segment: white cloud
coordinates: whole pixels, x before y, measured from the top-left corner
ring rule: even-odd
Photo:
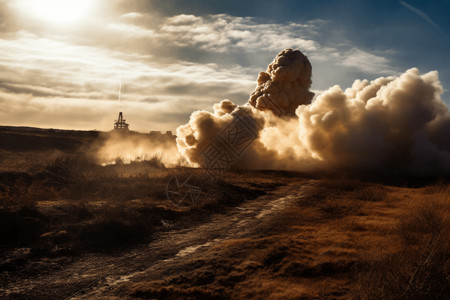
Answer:
[[[213,53],[235,53],[239,55],[243,53],[252,54],[270,52],[270,56],[286,48],[298,48],[307,54],[313,62],[327,62],[331,65],[354,69],[375,75],[386,74],[390,72],[398,73],[398,70],[393,70],[389,60],[385,57],[385,52],[380,56],[365,49],[361,49],[350,43],[344,41],[337,45],[328,43],[324,38],[320,38],[319,32],[323,31],[325,26],[331,24],[324,20],[315,20],[302,24],[292,22],[287,24],[269,23],[264,23],[260,20],[248,17],[235,17],[225,14],[201,16],[187,15],[183,14],[167,18],[158,26],[148,24],[148,28],[142,24],[138,26],[124,23],[110,24],[108,29],[121,31],[125,38],[146,38],[154,45],[164,45],[168,47],[187,47]]]
[[[57,127],[56,122],[63,122],[59,127],[70,128],[89,128],[108,129],[112,113],[119,110],[117,98],[119,80],[124,82],[123,98],[123,107],[132,116],[142,118],[134,121],[141,124],[133,129],[146,130],[147,126],[157,128],[153,120],[157,119],[165,129],[175,129],[184,119],[175,120],[169,116],[187,117],[192,110],[207,107],[227,95],[241,97],[243,102],[254,85],[253,80],[245,75],[248,71],[237,65],[226,68],[220,68],[215,64],[199,64],[175,60],[170,63],[162,63],[148,56],[132,55],[117,51],[87,46],[78,46],[43,38],[28,34],[23,34],[15,40],[0,40],[0,48],[4,50],[0,54],[0,91],[2,95],[2,120],[8,124],[17,125],[33,125]],[[85,119],[67,123],[62,120],[71,119],[73,114]],[[143,110],[148,113],[148,121],[144,120]],[[170,120],[164,124],[164,114]],[[95,122],[101,122],[101,127]]]
[[[135,38],[151,38],[156,36],[154,30],[144,28],[140,26],[132,25],[134,24],[116,23],[111,23],[113,24],[109,24],[106,28],[118,34],[124,35],[128,37]]]
[[[127,13],[120,16],[121,19],[129,20],[133,20],[142,18],[143,16],[143,14],[136,12],[129,12],[131,13]]]
[[[181,15],[168,18],[158,31],[166,40],[174,40],[177,45],[190,46],[198,47],[205,50],[220,52],[230,51],[232,49],[244,49],[248,52],[254,52],[272,50],[278,51],[288,47],[297,47],[307,50],[315,50],[315,42],[311,40],[303,38],[305,31],[310,25],[306,26],[290,24],[286,25],[282,24],[260,24],[251,18],[233,17],[228,15],[220,14],[201,17]]]
[[[71,119],[72,123],[62,125],[102,129],[110,128],[109,121],[103,121],[104,114],[110,121],[110,114],[120,109],[116,106],[119,81],[124,83],[122,98],[132,117],[139,118],[139,130],[154,126],[156,119],[166,129],[173,129],[184,122],[193,109],[210,109],[211,105],[221,99],[228,98],[239,104],[244,103],[255,86],[257,76],[277,52],[285,48],[299,48],[307,54],[314,66],[317,62],[340,74],[342,70],[353,69],[372,74],[378,74],[392,70],[388,59],[350,44],[330,45],[319,38],[319,33],[328,22],[321,20],[315,20],[304,24],[294,23],[283,24],[267,23],[260,19],[237,17],[223,14],[202,16],[182,15],[165,18],[159,24],[148,14],[133,12],[120,16],[115,23],[105,22],[86,31],[72,32],[73,36],[46,34],[40,31],[33,34],[32,27],[18,32],[13,39],[0,39],[0,88],[4,123],[16,125],[37,125],[45,123],[25,123],[48,121],[53,113],[59,116],[53,120]],[[81,116],[88,113],[85,120],[75,120],[70,114]],[[39,111],[44,117],[35,116]],[[145,122],[144,114],[149,116]]]
[[[342,65],[348,67],[356,68],[368,73],[376,74],[381,73],[394,75],[399,72],[392,69],[392,66],[390,66],[390,62],[387,58],[383,56],[379,56],[357,48],[352,48],[344,53],[340,58]]]

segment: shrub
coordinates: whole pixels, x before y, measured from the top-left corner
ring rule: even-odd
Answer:
[[[12,211],[8,209],[0,209],[0,240],[5,245],[11,244],[17,246],[29,246],[38,239],[39,235],[45,231],[46,227],[46,223],[43,215],[41,215],[35,207],[23,207],[15,211]]]

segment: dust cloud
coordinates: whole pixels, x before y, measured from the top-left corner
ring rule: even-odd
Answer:
[[[443,90],[436,71],[420,74],[417,68],[409,69],[399,76],[383,77],[373,80],[356,80],[351,87],[344,90],[338,86],[334,86],[316,96],[310,91],[311,79],[311,63],[299,50],[286,49],[279,53],[265,71],[259,74],[256,88],[245,105],[239,106],[226,99],[213,106],[214,112],[202,111],[193,112],[188,123],[177,128],[177,144],[179,152],[192,163],[204,166],[204,157],[209,145],[233,126],[243,116],[248,119],[245,124],[252,124],[255,135],[244,149],[229,160],[231,168],[256,169],[277,169],[301,171],[351,172],[360,174],[432,176],[450,173],[450,116],[447,108],[441,97]],[[230,149],[223,139],[215,147]],[[222,150],[224,155],[230,150]]]
[[[113,131],[105,134],[99,142],[93,146],[92,153],[95,153],[95,158],[100,164],[105,165],[120,163],[128,164],[132,162],[146,161],[155,160],[161,163],[165,166],[172,166],[180,163],[180,155],[177,149],[175,141],[173,136],[157,132],[153,134],[144,134],[133,132],[122,133]]]

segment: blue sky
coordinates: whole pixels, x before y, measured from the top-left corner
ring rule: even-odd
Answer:
[[[74,6],[70,13],[56,7],[54,0],[0,0],[0,96],[2,125],[14,125],[64,128],[109,130],[118,111],[122,111],[135,131],[172,130],[187,121],[191,112],[200,109],[210,110],[214,103],[227,98],[239,104],[245,103],[256,84],[257,73],[264,70],[276,54],[285,48],[298,48],[307,55],[313,66],[313,90],[323,90],[337,84],[346,89],[356,79],[374,79],[381,76],[397,75],[412,67],[417,67],[423,73],[438,69],[445,92],[442,98],[449,105],[450,76],[448,54],[450,50],[450,1],[292,1],[259,1],[105,0],[92,0],[82,8]],[[123,85],[122,102],[116,100],[120,81]],[[29,1],[44,3],[49,6],[43,10]],[[68,5],[80,5],[81,0],[66,0]],[[79,8],[80,16],[72,14]]]
[[[199,15],[223,13],[243,17],[250,16],[256,18],[261,22],[271,22],[283,24],[293,22],[301,24],[315,20],[327,21],[315,39],[322,43],[331,45],[345,42],[369,52],[381,55],[389,59],[391,65],[399,71],[412,67],[417,67],[424,72],[430,70],[440,70],[441,80],[450,83],[449,65],[447,55],[450,51],[450,1],[395,1],[391,0],[369,1],[342,0],[326,1],[306,1],[298,0],[264,1],[154,1],[156,7],[161,7],[161,11],[168,15],[184,13]],[[347,85],[352,82],[353,78],[346,78]],[[335,82],[342,85],[342,81],[337,78]],[[317,88],[328,88],[324,84]]]

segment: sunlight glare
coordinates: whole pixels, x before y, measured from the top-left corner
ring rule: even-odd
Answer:
[[[82,17],[86,15],[90,7],[91,1],[89,0],[38,0],[40,1],[32,0],[23,0],[22,5],[23,9],[27,11],[35,17],[49,22],[62,24],[65,23],[71,23],[81,19]]]

